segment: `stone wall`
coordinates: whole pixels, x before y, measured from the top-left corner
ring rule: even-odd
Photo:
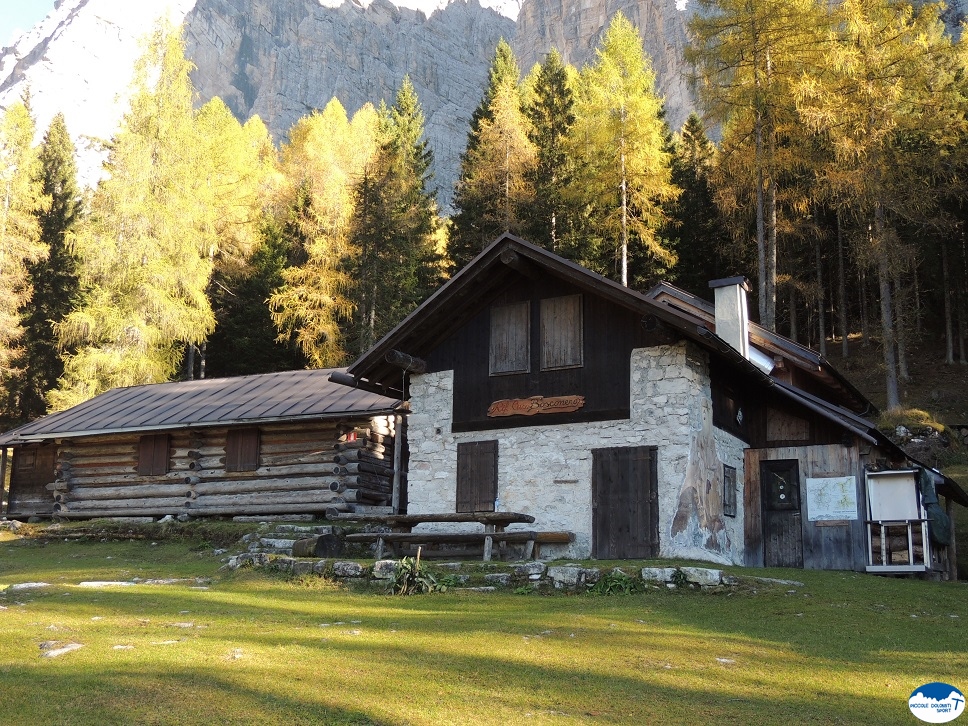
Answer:
[[[661,557],[691,557],[722,562],[742,562],[742,523],[724,523],[722,515],[721,489],[709,488],[704,476],[707,469],[722,471],[722,462],[735,466],[742,482],[742,450],[735,439],[719,432],[714,441],[707,355],[690,343],[634,350],[631,355],[631,415],[629,419],[576,424],[534,426],[452,434],[453,371],[412,376],[408,437],[410,448],[409,485],[409,513],[456,511],[456,444],[469,441],[498,439],[498,509],[532,514],[536,523],[516,526],[521,529],[566,530],[576,534],[572,545],[542,546],[543,557],[590,557],[592,546],[592,449],[646,445],[658,447],[659,531]],[[716,461],[695,462],[696,452],[702,450]],[[442,525],[423,525],[426,529],[445,530]],[[672,535],[678,523],[682,527],[678,535]]]

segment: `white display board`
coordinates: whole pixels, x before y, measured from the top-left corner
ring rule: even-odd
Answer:
[[[867,473],[867,486],[871,521],[900,521],[920,519],[920,510],[914,470],[900,470],[898,471],[872,472]]]
[[[858,519],[858,511],[856,491],[856,478],[852,476],[840,476],[842,477],[805,478],[808,521],[854,520]]]

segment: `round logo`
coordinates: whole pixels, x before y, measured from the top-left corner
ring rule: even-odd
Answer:
[[[946,723],[952,721],[960,716],[964,710],[965,700],[963,694],[956,688],[946,683],[932,682],[919,687],[913,691],[909,699],[909,709],[919,720],[929,723]]]

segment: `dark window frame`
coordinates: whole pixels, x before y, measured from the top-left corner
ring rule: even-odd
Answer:
[[[733,517],[737,517],[737,498],[736,475],[736,468],[725,464],[723,466],[723,511],[725,516]]]
[[[541,356],[540,367],[541,371],[550,371],[584,367],[584,331],[583,320],[584,314],[582,293],[574,294],[541,299],[539,308],[540,314]],[[548,363],[545,359],[549,338],[560,331],[560,326],[548,326],[548,320],[553,313],[550,308],[554,305],[560,304],[566,300],[577,300],[577,315],[571,337],[576,348],[571,351],[573,356],[569,361]],[[577,361],[573,359],[577,356]]]
[[[237,472],[254,471],[260,468],[261,458],[261,437],[259,428],[251,427],[247,428],[229,429],[226,434],[225,459],[225,472]]]
[[[526,300],[507,304],[492,306],[490,310],[489,341],[489,376],[497,376],[526,374],[531,372],[531,300]],[[503,332],[507,338],[507,331],[513,319],[512,313],[514,308],[524,308],[524,315],[519,317],[523,321],[524,331],[515,331],[515,337],[523,340],[523,351],[519,351],[521,360],[502,359],[497,348],[498,336]],[[508,349],[504,353],[511,353]]]
[[[167,474],[170,470],[170,435],[166,433],[159,434],[146,434],[141,436],[139,440],[137,472],[141,476],[161,476]]]

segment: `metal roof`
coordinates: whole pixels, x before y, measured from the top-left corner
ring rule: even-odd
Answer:
[[[10,445],[23,442],[112,433],[166,430],[193,427],[338,418],[356,414],[375,415],[391,413],[401,406],[401,401],[330,382],[329,376],[340,369],[316,369],[146,385],[113,389],[69,409],[49,415],[0,436],[0,445]]]

